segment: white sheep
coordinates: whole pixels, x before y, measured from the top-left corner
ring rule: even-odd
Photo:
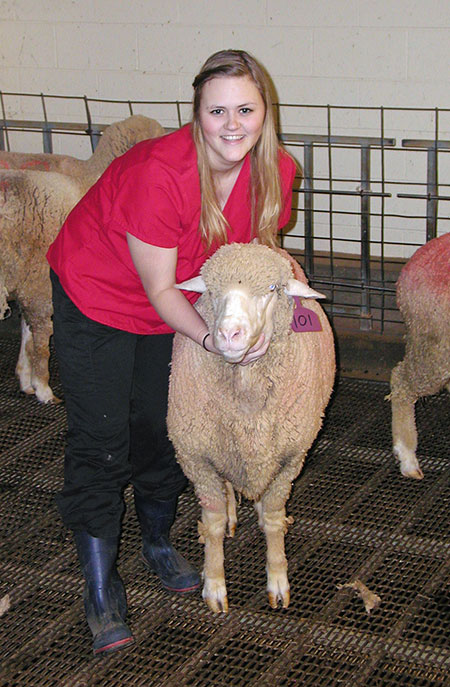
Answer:
[[[415,421],[415,403],[418,398],[438,393],[445,387],[450,391],[450,232],[430,241],[418,249],[402,269],[397,284],[397,303],[405,323],[406,330],[404,359],[396,365],[391,374],[391,392],[387,399],[391,400],[393,449],[394,455],[399,459],[401,474],[420,480],[424,476],[416,456],[418,436]]]
[[[196,305],[206,322],[221,355],[212,354],[179,333],[175,336],[169,389],[168,430],[182,468],[193,484],[202,509],[199,531],[205,545],[203,597],[213,612],[227,611],[228,605],[224,571],[223,539],[228,521],[228,534],[232,536],[236,523],[234,490],[254,502],[260,525],[266,536],[267,550],[267,586],[270,606],[276,608],[279,600],[287,608],[290,597],[283,537],[291,519],[286,517],[285,507],[293,482],[301,471],[306,455],[321,426],[324,411],[331,394],[335,371],[334,344],[330,325],[320,305],[314,300],[308,301],[308,309],[299,317],[319,324],[320,331],[293,332],[292,328],[294,296],[313,299],[321,296],[308,286],[301,268],[282,251],[255,244],[231,244],[221,248],[203,266],[200,277],[181,284],[179,288],[203,292]],[[267,353],[255,362],[245,366],[237,364],[262,333],[271,340]]]
[[[71,156],[45,153],[29,153],[0,151],[0,169],[17,169],[37,171],[54,171],[74,177],[78,180],[82,189],[85,193],[95,182],[115,157],[120,156],[139,141],[160,136],[165,133],[163,127],[155,120],[142,115],[133,115],[125,119],[115,122],[106,127],[93,154],[86,160],[79,159]]]
[[[21,345],[16,370],[21,390],[29,394],[35,393],[40,402],[58,402],[48,383],[49,338],[52,332],[52,318],[51,287],[46,253],[67,216],[88,189],[93,184],[115,156],[122,154],[139,141],[160,135],[162,130],[156,121],[140,115],[135,115],[106,129],[92,157],[87,161],[61,156],[51,156],[46,157],[56,169],[65,170],[65,174],[53,171],[11,170],[0,171],[0,320],[8,313],[8,300],[17,300],[21,310]]]
[[[56,236],[67,215],[83,195],[78,183],[73,178],[54,172],[47,173],[15,170],[0,173],[0,320],[8,313],[8,299],[15,299],[21,308],[22,339],[16,370],[21,390],[28,394],[34,393],[40,402],[57,402],[48,383],[49,338],[52,332],[52,310],[51,287],[46,253],[50,244]]]

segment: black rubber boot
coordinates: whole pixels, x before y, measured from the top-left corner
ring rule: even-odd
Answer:
[[[82,571],[85,581],[83,597],[87,621],[93,635],[93,651],[95,655],[102,653],[109,653],[126,647],[133,643],[134,639],[125,621],[127,610],[125,590],[116,568],[116,561],[118,550],[118,537],[98,538],[94,537],[83,531],[74,533],[75,542]]]
[[[196,590],[200,585],[200,576],[182,555],[178,553],[169,540],[169,532],[175,518],[177,503],[177,498],[169,500],[145,500],[135,493],[134,499],[137,514],[141,527],[143,543],[142,559],[147,568],[158,576],[164,588],[170,591],[184,593]]]

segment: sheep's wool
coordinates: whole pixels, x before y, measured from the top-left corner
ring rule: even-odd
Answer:
[[[324,409],[329,399],[334,379],[334,349],[331,328],[320,305],[315,300],[308,300],[308,306],[320,317],[322,332],[294,333],[291,328],[293,301],[282,288],[293,275],[289,261],[277,251],[256,244],[231,244],[221,248],[203,266],[202,273],[207,289],[197,303],[198,309],[210,327],[214,317],[210,296],[220,297],[221,289],[227,290],[232,285],[245,287],[250,294],[265,294],[272,285],[277,286],[277,300],[274,311],[274,331],[267,353],[254,363],[246,366],[228,363],[220,356],[208,353],[188,338],[177,334],[174,343],[169,394],[168,427],[181,467],[192,482],[202,503],[219,504],[223,498],[223,479],[228,480],[238,492],[253,500],[264,498],[276,504],[284,504],[294,480],[300,472],[305,455],[320,428]],[[302,269],[298,266],[295,277],[304,280]]]
[[[209,289],[214,295],[219,294],[231,285],[246,285],[253,295],[262,295],[266,293],[271,285],[282,286],[292,277],[292,271],[285,259],[266,246],[251,244],[230,244],[222,247],[208,260],[204,263],[201,273]]]

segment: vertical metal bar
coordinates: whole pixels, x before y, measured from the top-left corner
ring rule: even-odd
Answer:
[[[91,127],[91,131],[90,135],[91,141],[91,145],[94,152],[100,140],[102,135],[100,130],[96,127]]]
[[[47,116],[46,106],[45,101],[45,97],[43,93],[41,91],[40,95],[41,103],[43,111],[44,119],[45,123],[46,122],[48,121]]]
[[[385,159],[384,136],[384,109],[382,105],[380,109],[381,159],[381,194],[382,192],[381,201],[380,248],[380,278],[382,287],[381,304],[380,327],[381,334],[384,332],[385,317],[386,295],[384,290],[386,286],[385,281],[385,238],[384,234],[385,224],[385,199],[384,195],[385,191]]]
[[[51,126],[49,124],[45,123],[42,130],[43,140],[43,153],[53,153],[52,132]]]
[[[314,224],[314,197],[313,193],[314,183],[314,147],[312,143],[305,143],[304,148],[304,212],[305,234],[305,267],[307,275],[311,279],[314,275],[314,261],[313,246]]]
[[[370,293],[368,287],[370,283],[370,197],[363,192],[370,190],[370,146],[361,146],[361,189],[362,193],[361,198],[361,280],[362,284],[361,305],[361,314],[360,329],[364,330],[368,330],[372,329],[370,306]]]
[[[6,150],[10,151],[10,147],[8,131],[6,124],[6,112],[3,95],[3,91],[0,91],[0,99],[3,118],[4,126],[0,131],[1,137],[0,139],[1,149],[5,151],[5,141],[6,143]]]
[[[438,135],[438,110],[436,107],[435,114],[435,134],[434,147],[427,149],[427,193],[428,195],[426,211],[426,240],[429,241],[437,236],[437,223],[438,203],[437,199],[432,197],[437,195],[438,187],[438,151],[437,147]]]
[[[93,151],[94,153],[96,144],[95,136],[92,130],[92,120],[90,111],[89,107],[88,98],[85,96],[83,96],[83,102],[84,100],[87,122],[87,133],[90,137],[92,153]]]
[[[334,285],[334,247],[333,242],[334,238],[333,231],[333,161],[331,139],[332,130],[331,115],[331,106],[327,104],[327,134],[328,140],[327,144],[328,162],[328,181],[330,194],[329,197],[329,242],[330,264],[330,280]],[[333,285],[331,289],[330,301],[331,305],[331,315],[334,315],[335,291]]]
[[[47,114],[44,94],[41,91],[40,97],[44,119],[45,124],[44,124],[42,132],[43,138],[43,149],[44,153],[53,153],[52,129],[48,124]]]
[[[437,199],[430,196],[437,196],[437,147],[427,149],[427,195],[428,193],[426,216],[426,240],[428,241],[437,236],[437,211],[438,203]]]

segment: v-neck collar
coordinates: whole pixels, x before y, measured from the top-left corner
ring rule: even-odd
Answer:
[[[250,174],[250,153],[247,153],[242,166],[225,204],[222,210],[223,215],[226,217],[226,211],[230,209],[229,207],[234,195],[236,195],[241,187],[244,185],[248,186],[248,182]]]

